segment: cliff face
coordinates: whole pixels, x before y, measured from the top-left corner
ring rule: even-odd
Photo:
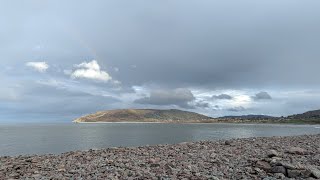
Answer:
[[[74,122],[80,123],[81,122],[201,122],[213,120],[213,118],[199,114],[191,112],[173,109],[168,110],[146,109],[122,109],[120,110],[114,110],[102,111],[92,114],[84,116],[74,120]]]

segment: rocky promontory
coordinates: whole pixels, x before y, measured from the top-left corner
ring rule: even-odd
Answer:
[[[219,117],[215,118],[192,112],[175,109],[162,110],[160,109],[118,109],[112,110],[101,111],[87,115],[81,117],[74,120],[73,122],[78,123],[92,123],[115,122],[146,122],[169,123],[275,123],[279,124],[283,123],[300,124],[320,124],[320,110],[310,111],[300,114],[292,115],[284,117],[276,117],[264,115],[252,115],[230,116]]]
[[[7,157],[0,157],[0,179],[161,179],[165,180],[174,179],[263,179],[267,180],[276,179],[320,179],[320,135],[303,135],[303,136],[236,139],[215,141],[188,142],[172,145],[164,145],[124,148],[123,147],[94,150],[69,152],[58,155],[42,155]]]
[[[214,121],[213,118],[207,116],[192,112],[175,109],[164,110],[156,109],[120,109],[116,110],[101,111],[91,114],[84,116],[74,120],[73,122],[79,123],[88,122],[155,122],[176,123],[180,123],[205,122]]]

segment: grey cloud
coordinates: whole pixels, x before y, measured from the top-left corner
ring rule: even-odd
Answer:
[[[195,98],[191,91],[187,89],[183,89],[179,88],[181,89],[167,90],[157,90],[151,91],[149,96],[139,99],[138,99],[133,102],[140,104],[160,105],[174,105],[178,106],[182,108],[188,108],[188,109],[192,108],[192,106],[188,104],[196,99]]]
[[[270,85],[291,86],[313,85],[320,73],[316,68],[320,65],[318,59],[320,52],[314,47],[319,47],[320,41],[318,34],[319,24],[315,23],[320,14],[317,8],[320,2],[314,1],[309,3],[295,2],[288,0],[253,3],[246,0],[230,4],[222,1],[202,1],[197,3],[189,1],[152,2],[146,3],[138,2],[100,1],[80,2],[71,0],[67,2],[31,2],[17,5],[14,1],[5,3],[0,8],[1,35],[0,52],[3,61],[12,66],[28,59],[37,60],[45,59],[49,63],[68,65],[76,64],[96,58],[103,67],[118,67],[123,73],[116,73],[111,76],[121,81],[124,86],[140,85],[151,82],[168,86],[179,87],[183,85],[230,88],[252,87],[254,88]],[[190,15],[190,8],[195,12]],[[254,7],[257,11],[249,11]],[[130,68],[133,63],[136,68]],[[111,72],[111,68],[106,71]]]
[[[226,110],[234,112],[239,112],[244,111],[247,109],[242,106],[238,106],[236,107],[229,108]]]
[[[254,95],[256,96],[253,96],[253,99],[256,100],[269,100],[273,98],[266,92],[260,92]]]
[[[194,106],[194,107],[201,108],[209,108],[210,106],[210,104],[206,102],[200,101],[202,102],[197,102]]]
[[[233,97],[227,94],[221,94],[219,95],[214,95],[213,94],[212,99],[221,99],[219,100],[224,99],[229,100],[233,99]]]

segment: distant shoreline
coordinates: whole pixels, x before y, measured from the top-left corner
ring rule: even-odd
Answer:
[[[135,124],[249,124],[254,125],[259,124],[259,125],[263,124],[278,125],[315,125],[313,126],[319,125],[318,129],[319,127],[320,129],[320,124],[316,123],[309,123],[305,122],[301,123],[289,122],[255,122],[257,121],[249,122],[220,122],[179,122],[148,122],[130,121],[124,121],[120,122],[74,122],[72,123],[79,124],[130,124],[128,123]]]
[[[117,123],[119,124],[124,123],[122,124],[129,123],[134,123],[138,124],[145,123],[167,123],[165,122],[141,122],[137,121],[133,122],[128,121],[124,121],[122,122],[74,122],[72,123],[79,124],[106,124]]]

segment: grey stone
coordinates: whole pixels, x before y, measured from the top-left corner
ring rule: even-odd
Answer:
[[[261,173],[263,172],[264,171],[259,168],[254,168],[255,172],[260,173]]]
[[[296,169],[299,170],[303,170],[307,168],[299,163],[291,164],[293,163],[284,162],[280,162],[281,165],[288,169],[292,169],[292,170]]]
[[[263,178],[263,180],[276,180],[276,178],[272,177],[267,177]]]
[[[271,158],[274,157],[279,156],[278,152],[275,150],[270,150],[267,155],[267,156]]]
[[[311,173],[313,177],[320,179],[320,170],[314,167],[311,167],[309,170]]]
[[[304,149],[299,147],[291,147],[286,151],[291,154],[295,154],[302,155],[307,153],[308,152]]]
[[[288,176],[288,177],[293,178],[305,176],[303,175],[304,171],[302,170],[294,170],[289,169],[287,170]]]
[[[287,169],[289,170],[287,170],[288,174],[288,177],[291,178],[295,178],[299,176],[300,174],[301,173],[296,170]]]
[[[280,162],[281,165],[286,168],[289,169],[293,170],[297,168],[292,164],[287,162]]]
[[[266,171],[270,171],[271,167],[269,163],[265,161],[257,161],[256,166],[257,167]]]
[[[310,170],[300,170],[301,172],[301,177],[306,178],[310,177],[312,175]]]
[[[21,175],[17,173],[14,173],[10,174],[10,177],[13,178],[18,179],[20,176]]]

